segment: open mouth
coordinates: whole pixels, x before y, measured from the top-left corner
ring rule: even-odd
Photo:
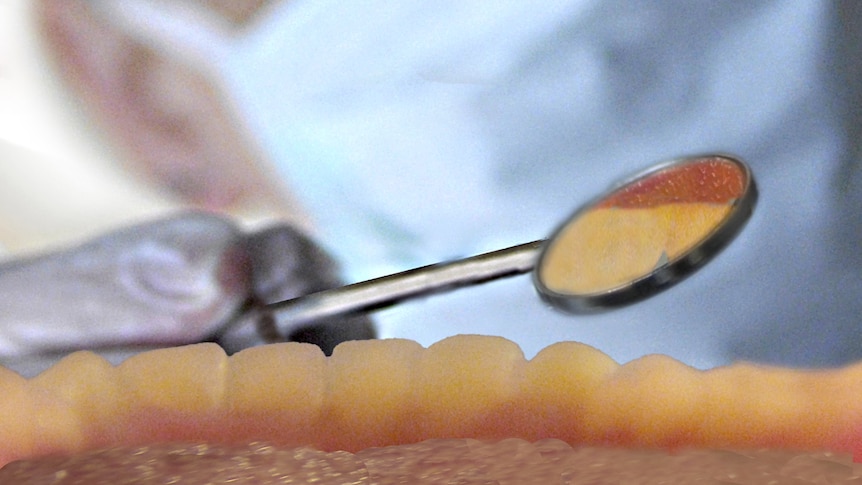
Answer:
[[[0,483],[214,483],[550,483],[560,477],[567,483],[836,483],[857,480],[862,473],[852,459],[862,457],[862,364],[831,370],[796,370],[741,364],[701,372],[664,356],[652,355],[621,365],[596,349],[572,341],[551,345],[528,362],[515,343],[496,337],[457,336],[426,348],[407,340],[351,342],[340,345],[329,358],[314,346],[294,343],[269,345],[245,350],[229,357],[216,344],[199,344],[142,353],[115,367],[93,353],[78,352],[31,380],[0,367]],[[107,121],[107,125],[154,179],[172,179],[171,189],[206,207],[230,206],[263,191],[278,193],[266,179],[249,177],[249,147],[230,150],[217,141],[231,139],[208,123],[195,132],[190,119],[229,119],[230,112],[206,101],[214,97],[194,74],[159,61],[145,47],[133,45],[134,58],[116,55],[142,75],[173,75],[202,102],[175,112],[156,104],[134,105],[131,101],[173,101],[158,91],[147,91],[142,80],[105,86],[115,97],[89,95]],[[169,156],[144,157],[144,134],[167,136],[183,160],[194,147],[203,152],[211,173],[225,174],[219,184],[201,185],[198,178],[176,170]],[[105,42],[104,51],[68,51],[60,60],[72,77],[85,60],[95,63],[119,52],[115,43]],[[57,1],[47,7],[86,25],[86,6],[74,10]],[[57,28],[52,39],[62,47],[73,46],[71,33]],[[86,96],[87,78],[76,74]]]
[[[558,452],[561,446],[579,454],[629,449],[654,457],[641,460],[654,466],[657,455],[679,461],[693,450],[789,450],[787,454],[765,455],[781,472],[801,456],[818,466],[838,468],[845,479],[854,476],[851,456],[859,454],[862,413],[857,397],[862,391],[862,364],[831,370],[807,371],[739,364],[701,372],[662,355],[652,355],[621,365],[592,347],[573,342],[552,344],[528,362],[517,345],[499,337],[455,336],[426,348],[407,340],[356,341],[340,344],[330,358],[309,344],[285,343],[252,348],[228,357],[216,344],[201,344],[142,353],[115,367],[90,352],[79,352],[29,381],[7,370],[2,375],[0,464],[29,460],[51,466],[51,476],[73,476],[74,467],[59,457],[112,448],[127,450],[80,455],[94,461],[138,454],[153,463],[171,463],[165,456],[197,456],[198,468],[216,470],[207,464],[213,455],[227,456],[235,463],[254,463],[250,456],[300,447],[313,463],[336,458],[361,463],[375,463],[370,449],[400,445],[418,447],[428,440],[456,440],[439,446],[436,453],[463,461],[468,454],[451,451],[461,449],[505,464],[522,454],[528,462]],[[493,441],[509,447],[506,460],[482,447]],[[725,461],[747,461],[754,455],[724,452]],[[25,461],[6,466],[2,474],[28,469]],[[148,454],[163,450],[162,459]]]

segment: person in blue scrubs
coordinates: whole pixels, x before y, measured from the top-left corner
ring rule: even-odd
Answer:
[[[862,289],[860,135],[860,36],[857,29],[862,11],[855,3],[809,1],[724,3],[686,1],[631,3],[580,1],[556,2],[539,9],[530,3],[404,2],[393,8],[384,4],[298,1],[281,4],[254,34],[253,42],[237,42],[222,66],[230,91],[281,171],[317,219],[325,245],[340,259],[352,281],[546,237],[572,210],[621,177],[662,159],[710,151],[731,152],[750,162],[760,188],[760,201],[752,220],[737,241],[700,273],[664,294],[634,306],[598,316],[572,317],[555,313],[537,298],[528,278],[519,278],[399,306],[375,315],[382,335],[414,338],[427,345],[454,333],[498,334],[517,341],[528,356],[559,339],[587,342],[623,362],[656,351],[704,368],[742,359],[798,366],[833,366],[862,358]]]
[[[640,2],[566,0],[538,5],[528,2],[351,2],[294,0],[273,3],[248,27],[229,34],[176,21],[176,13],[141,0],[135,8],[98,4],[146,36],[160,37],[163,46],[185,44],[206,60],[262,150],[314,219],[319,241],[339,260],[350,282],[547,237],[572,211],[618,179],[661,160],[712,151],[733,153],[750,163],[760,188],[759,205],[743,234],[710,265],[680,285],[644,303],[588,318],[562,315],[540,301],[526,276],[401,305],[374,314],[381,337],[408,337],[426,345],[458,333],[498,334],[518,342],[528,356],[561,339],[583,341],[624,362],[651,353],[665,353],[702,369],[742,359],[796,366],[834,366],[862,358],[862,289],[860,136],[862,96],[859,25],[862,9],[856,3],[807,0],[747,2],[672,1]]]

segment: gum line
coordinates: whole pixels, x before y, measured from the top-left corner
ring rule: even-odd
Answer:
[[[114,446],[129,446],[170,441],[232,443],[262,440],[289,446],[311,445],[319,449],[357,451],[368,447],[417,442],[432,438],[521,439],[533,441],[551,437],[574,443],[673,448],[687,447],[732,448],[772,447],[855,452],[862,450],[862,364],[834,370],[802,371],[741,364],[701,372],[661,355],[648,356],[621,366],[596,349],[572,341],[552,345],[527,362],[517,344],[499,337],[456,336],[425,349],[409,340],[358,341],[341,344],[328,359],[313,345],[290,343],[251,348],[228,358],[216,344],[203,344],[145,352],[115,367],[90,352],[77,352],[30,381],[0,367],[0,465],[22,458]]]

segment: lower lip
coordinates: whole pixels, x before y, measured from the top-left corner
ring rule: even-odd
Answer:
[[[862,469],[846,455],[768,450],[729,451],[681,450],[671,453],[661,450],[639,450],[590,446],[572,447],[563,441],[550,439],[532,443],[514,438],[493,443],[466,439],[428,440],[417,444],[365,449],[356,453],[319,451],[311,448],[281,448],[264,443],[244,445],[167,444],[104,450],[74,456],[15,462],[0,471],[0,478],[6,483],[55,483],[67,478],[91,485],[181,480],[185,484],[236,483],[314,483],[319,485],[353,483],[403,483],[420,484],[463,483],[471,479],[485,483],[558,483],[561,478],[567,483],[613,484],[628,483],[635,476],[639,483],[679,483],[706,482],[758,484],[779,483],[841,483],[862,474]]]

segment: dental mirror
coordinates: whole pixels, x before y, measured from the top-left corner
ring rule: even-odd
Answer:
[[[625,180],[585,205],[559,226],[549,239],[536,241],[448,263],[436,264],[260,307],[259,332],[273,340],[289,333],[289,328],[334,315],[362,313],[389,306],[405,300],[533,271],[534,284],[540,296],[551,305],[573,314],[593,313],[637,302],[671,287],[701,267],[725,247],[741,230],[751,215],[757,200],[756,186],[748,166],[739,159],[725,155],[704,155],[673,160],[656,165]]]

